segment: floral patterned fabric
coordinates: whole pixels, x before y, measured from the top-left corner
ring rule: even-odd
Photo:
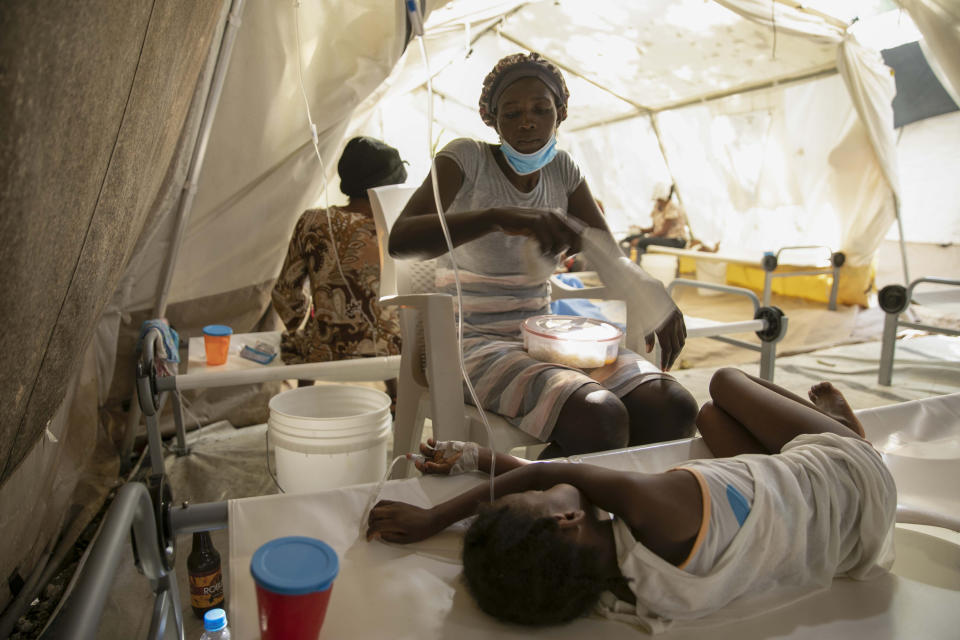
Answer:
[[[336,244],[331,246],[331,234],[325,209],[311,209],[303,213],[294,230],[283,266],[272,293],[273,305],[286,328],[281,340],[281,359],[288,364],[329,361],[379,355],[395,355],[400,353],[399,325],[396,310],[380,308],[378,297],[380,273],[375,224],[371,215],[330,207],[330,215]],[[309,277],[309,295],[303,286]],[[376,326],[376,340],[370,322]],[[337,268],[337,254],[342,270]]]

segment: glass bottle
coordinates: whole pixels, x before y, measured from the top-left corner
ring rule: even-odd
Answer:
[[[210,609],[223,607],[224,601],[220,555],[214,547],[209,531],[193,532],[192,549],[187,560],[191,605],[194,613],[199,619]]]

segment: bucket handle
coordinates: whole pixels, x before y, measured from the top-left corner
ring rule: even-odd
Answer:
[[[269,425],[265,432],[265,455],[267,471],[277,488],[281,494],[285,493],[284,489],[281,486],[275,473],[270,464],[270,441],[269,437],[270,433]]]

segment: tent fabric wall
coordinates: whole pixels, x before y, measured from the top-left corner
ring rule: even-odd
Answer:
[[[50,527],[63,522],[64,509],[91,457],[53,451],[70,443],[75,429],[85,430],[88,443],[96,432],[96,409],[70,417],[69,389],[83,377],[82,404],[96,403],[97,391],[91,375],[92,363],[82,366],[95,327],[127,261],[177,147],[181,127],[219,15],[218,4],[142,0],[127,3],[121,12],[112,2],[55,3],[5,2],[0,7],[0,105],[6,121],[0,152],[3,179],[0,197],[0,229],[6,239],[0,252],[3,267],[0,347],[6,365],[0,373],[0,502],[6,542],[1,570],[5,579],[14,567],[27,576],[33,567],[20,556],[32,557],[58,532]],[[52,493],[43,495],[17,490],[27,485],[44,487]],[[31,550],[11,546],[17,539],[35,544]],[[45,432],[56,434],[56,441],[41,438]],[[97,506],[96,499],[79,500]],[[52,486],[37,479],[53,479]]]
[[[170,303],[181,302],[272,280],[278,274],[294,223],[304,209],[315,204],[323,179],[310,137],[298,76],[297,57],[302,58],[304,84],[320,137],[320,147],[326,166],[336,166],[336,153],[354,108],[387,77],[404,49],[405,16],[399,3],[390,3],[388,10],[378,0],[300,4],[299,12],[301,50],[297,50],[296,7],[270,3],[248,4],[212,131],[203,172],[171,286]]]
[[[906,10],[924,37],[923,45],[925,54],[929,51],[928,61],[944,87],[956,103],[960,106],[960,4],[952,0],[897,0],[898,4]]]
[[[201,62],[205,59],[216,10],[187,3],[140,2],[121,12],[112,11],[112,3],[55,6],[5,2],[4,31],[4,111],[16,136],[4,151],[3,231],[9,242],[4,243],[2,261],[11,276],[3,279],[3,354],[17,367],[5,367],[0,375],[0,411],[3,427],[0,444],[4,466],[0,479],[5,478],[31,447],[58,406],[76,365],[76,353],[85,345],[135,241],[173,153]],[[58,48],[48,47],[50,40],[62,43]]]
[[[304,209],[319,204],[325,177],[311,139],[299,74],[318,130],[318,146],[328,177],[334,173],[345,130],[356,108],[386,79],[405,48],[406,18],[399,2],[385,10],[382,1],[288,4],[247,2],[213,124],[192,210],[188,212],[169,290],[166,317],[184,339],[199,334],[203,325],[223,322],[238,332],[273,330],[280,327],[270,305],[270,289],[280,268],[293,227]],[[152,217],[156,228],[138,246],[137,259],[129,264],[113,308],[117,339],[114,381],[108,399],[113,433],[123,430],[123,407],[132,389],[131,372],[139,323],[150,317],[161,286],[162,267],[173,243],[171,218],[177,208],[180,182],[171,186],[174,197],[158,203]],[[268,396],[280,390],[275,383],[242,392],[215,390],[187,394],[193,416],[202,421],[229,419],[238,426],[264,421]]]

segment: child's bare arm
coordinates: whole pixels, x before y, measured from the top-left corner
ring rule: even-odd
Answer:
[[[643,524],[665,517],[671,519],[679,515],[685,515],[690,505],[681,505],[660,489],[671,489],[659,478],[675,474],[658,474],[650,475],[612,470],[587,464],[541,463],[523,465],[498,476],[494,481],[494,497],[532,490],[545,490],[562,483],[568,483],[582,491],[593,504],[622,518],[633,528],[640,529]],[[379,537],[391,542],[408,543],[422,540],[475,513],[480,505],[489,500],[489,485],[485,483],[430,509],[424,509],[397,502],[381,501],[371,512],[368,522],[368,538]],[[693,493],[699,491],[693,482]],[[696,503],[695,508],[698,514],[700,506]]]
[[[422,473],[430,475],[447,475],[451,473],[455,464],[460,458],[460,452],[452,450],[448,447],[444,447],[445,442],[438,442],[431,438],[425,443],[420,443],[420,450],[423,459],[415,459],[415,467]],[[498,475],[530,463],[531,461],[514,457],[506,453],[494,452],[488,448],[479,446],[474,443],[458,443],[456,444],[477,446],[477,472],[490,473],[491,459],[495,455],[494,474]]]
[[[454,498],[428,509],[424,509],[400,502],[381,501],[371,510],[368,520],[367,540],[378,537],[390,542],[411,543],[428,538],[460,520],[475,514],[479,505],[489,499],[490,492],[488,483],[483,483]],[[494,493],[496,497],[536,488],[540,483],[536,468],[547,465],[526,465],[497,476],[494,481]]]

